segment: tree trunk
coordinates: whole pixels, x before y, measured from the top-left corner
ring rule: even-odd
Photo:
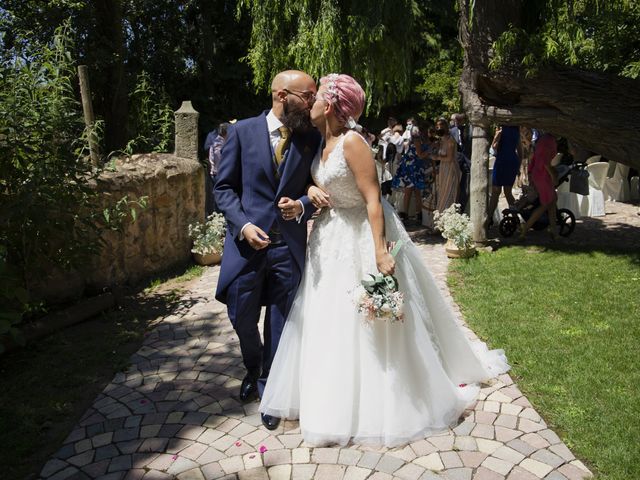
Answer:
[[[96,0],[93,4],[96,22],[95,37],[92,43],[98,50],[94,57],[97,64],[97,69],[102,76],[102,110],[105,122],[105,146],[107,152],[121,149],[127,144],[128,94],[124,63],[125,51],[123,25],[123,9],[121,0]]]
[[[489,140],[487,130],[483,127],[474,125],[472,131],[472,148],[470,190],[470,216],[473,226],[473,239],[475,243],[481,245],[485,243],[487,239],[487,233],[485,227],[485,223],[487,216],[487,211],[489,184],[488,166],[489,162]]]
[[[464,108],[473,124],[486,126],[490,123],[521,125],[536,128],[568,139],[611,160],[636,168],[640,166],[640,82],[610,74],[590,72],[569,68],[544,68],[533,78],[525,78],[520,71],[489,70],[492,44],[509,25],[522,26],[524,0],[485,0],[480,2],[469,0],[459,0],[460,14],[460,37],[464,52],[464,66],[460,84]]]

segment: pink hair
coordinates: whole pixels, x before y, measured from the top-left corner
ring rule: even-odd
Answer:
[[[330,74],[320,79],[320,85],[328,87],[324,94],[324,99],[328,102],[334,105],[336,118],[345,124],[350,117],[357,120],[364,110],[365,102],[365,92],[356,80],[350,76],[345,74]]]

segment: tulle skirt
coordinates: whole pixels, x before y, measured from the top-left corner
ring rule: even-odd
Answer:
[[[365,208],[333,209],[324,211],[315,222],[309,240],[305,268],[299,289],[287,320],[260,405],[260,412],[283,418],[299,419],[301,432],[306,442],[313,445],[346,444],[350,441],[362,444],[396,446],[454,426],[466,407],[472,403],[479,389],[478,383],[509,370],[502,350],[489,351],[483,342],[469,340],[443,297],[417,248],[410,240],[401,222],[389,204],[384,202],[386,235],[388,240],[405,242],[396,257],[396,277],[404,297],[404,318],[402,322],[368,321],[358,310],[359,284],[370,273],[377,273],[372,235]]]

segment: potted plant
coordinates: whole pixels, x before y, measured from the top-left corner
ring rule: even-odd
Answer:
[[[473,232],[472,225],[469,217],[465,214],[459,212],[460,208],[460,204],[454,204],[442,212],[434,211],[434,224],[444,238],[448,240],[445,249],[449,258],[467,258],[475,255],[476,251],[472,241]]]
[[[191,250],[196,262],[201,265],[212,265],[220,263],[223,249],[224,240],[226,229],[226,222],[224,216],[220,213],[214,212],[206,218],[204,223],[199,222],[188,225],[188,234],[193,240],[193,246]]]

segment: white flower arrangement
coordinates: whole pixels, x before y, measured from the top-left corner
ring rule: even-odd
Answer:
[[[455,244],[457,248],[463,250],[473,247],[473,228],[469,216],[460,212],[460,204],[453,204],[442,212],[438,211],[434,211],[434,223],[436,227],[441,233],[444,238],[450,240]]]
[[[201,255],[207,255],[213,253],[222,253],[226,228],[226,222],[223,214],[215,212],[208,216],[204,223],[199,222],[188,226],[188,233],[194,242],[191,251]]]

